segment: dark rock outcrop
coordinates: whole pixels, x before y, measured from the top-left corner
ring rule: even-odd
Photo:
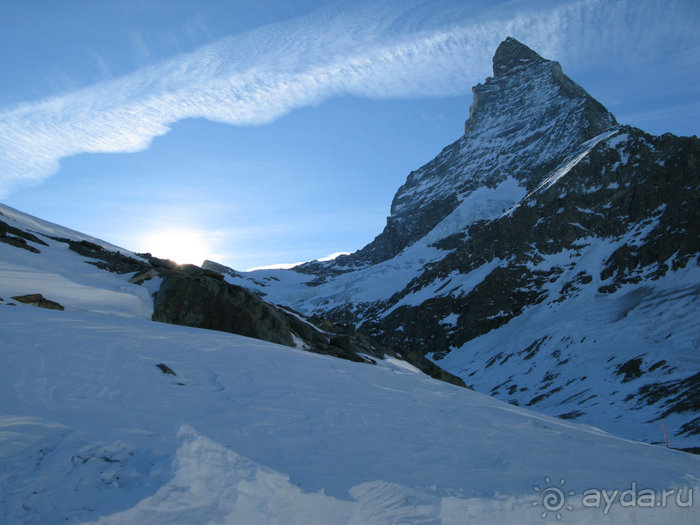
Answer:
[[[159,291],[155,294],[153,320],[174,324],[224,331],[290,346],[294,345],[288,322],[277,310],[250,291],[203,274],[199,276],[189,275],[185,272],[173,272],[164,276]]]
[[[505,75],[512,70],[518,67],[528,67],[534,62],[544,63],[545,62],[550,62],[546,60],[533,50],[511,37],[507,37],[499,46],[496,50],[492,60],[492,67],[494,76],[497,77]]]
[[[49,300],[43,297],[42,294],[26,294],[28,295],[16,296],[11,298],[23,304],[49,309],[56,310],[64,310],[64,307],[55,301]]]
[[[163,374],[177,376],[177,375],[170,367],[163,363],[160,363],[155,365]]]
[[[277,306],[279,310],[286,315],[293,332],[304,341],[305,349],[309,351],[353,361],[375,363],[379,360],[391,357],[405,361],[433,378],[462,387],[466,386],[463,380],[441,368],[428,359],[420,352],[399,353],[391,347],[381,344],[366,334],[358,331],[351,325],[337,325],[328,320],[314,316],[307,318],[287,307]]]
[[[21,248],[34,253],[40,253],[40,250],[27,242],[29,241],[40,245],[47,246],[47,244],[33,234],[14,227],[0,220],[0,242],[16,247]]]
[[[247,289],[225,282],[218,273],[216,278],[209,275],[211,271],[188,265],[185,269],[168,267],[164,272],[160,269],[163,280],[159,290],[155,295],[153,320],[157,321],[229,332],[294,347],[300,345],[305,350],[356,362],[373,363],[388,356],[404,360],[432,377],[461,386],[465,386],[461,379],[443,370],[419,353],[413,352],[407,355],[400,355],[389,347],[374,342],[368,335],[356,332],[353,327],[341,326],[319,318],[307,319],[290,309],[271,305]]]
[[[149,267],[145,262],[123,254],[118,251],[110,251],[95,243],[85,240],[76,241],[72,239],[55,237],[50,237],[54,240],[68,244],[69,248],[73,251],[83,256],[91,258],[98,259],[98,261],[85,261],[88,263],[105,270],[119,274],[123,274],[147,270]]]

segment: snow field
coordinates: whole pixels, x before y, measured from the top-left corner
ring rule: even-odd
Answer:
[[[388,360],[376,366],[344,361],[238,336],[123,317],[0,305],[3,366],[0,372],[0,520],[4,523],[100,522],[105,523],[417,523],[541,523],[533,487],[547,476],[562,477],[579,496],[589,487],[628,488],[631,482],[654,489],[698,487],[699,457],[616,438],[597,429],[537,414],[433,379]],[[659,516],[677,523],[693,523],[694,510],[671,505],[662,513],[639,508],[612,508],[607,516],[600,509],[581,508],[570,513],[574,523],[605,523],[609,515],[642,523],[661,523]],[[155,365],[166,363],[178,376],[164,375]]]

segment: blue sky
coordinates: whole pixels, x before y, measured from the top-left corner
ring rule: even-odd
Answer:
[[[700,117],[700,3],[693,1],[484,1],[448,0],[354,1],[288,1],[68,0],[64,2],[0,0],[0,200],[10,206],[132,249],[197,264],[205,256],[239,269],[308,260],[361,248],[383,229],[393,195],[410,171],[419,167],[462,134],[471,99],[471,87],[491,74],[491,58],[499,42],[512,35],[548,58],[558,60],[566,73],[613,112],[619,120],[654,133],[697,134]]]

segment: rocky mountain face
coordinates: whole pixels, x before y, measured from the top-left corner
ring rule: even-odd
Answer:
[[[463,136],[423,167],[411,173],[394,198],[385,230],[363,249],[329,262],[311,262],[288,271],[229,273],[225,279],[250,288],[274,302],[350,325],[404,354],[425,355],[479,391],[566,418],[574,418],[636,439],[663,440],[662,421],[680,444],[700,446],[700,338],[700,269],[700,142],[696,137],[654,136],[621,124],[598,102],[562,73],[559,64],[545,59],[511,37],[500,45],[493,59],[493,77],[473,88],[474,98]]]
[[[546,60],[512,38],[508,38],[497,50],[493,60],[494,76],[473,88],[474,98],[463,137],[443,150],[435,159],[409,175],[394,197],[385,229],[372,243],[355,253],[337,258],[330,269],[336,271],[378,263],[394,257],[405,248],[422,238],[447,217],[473,192],[483,187],[496,188],[510,177],[530,192],[560,162],[561,156],[586,141],[599,135],[616,124],[614,117],[600,104],[564,75],[558,63]],[[474,219],[488,219],[493,211],[493,203],[480,203],[473,209]],[[296,271],[318,271],[317,265],[302,265]]]
[[[401,355],[364,334],[356,332],[352,326],[338,325],[316,315],[307,318],[288,307],[270,304],[246,288],[228,283],[220,273],[190,265],[179,266],[167,261],[156,260],[155,270],[163,279],[158,290],[154,295],[154,307],[153,320],[163,322],[229,332],[353,361],[374,364],[376,360],[392,357],[404,360],[435,378],[458,385],[465,386],[461,379],[443,370],[418,352],[411,352]],[[147,269],[131,278],[137,281],[152,274],[152,270]]]

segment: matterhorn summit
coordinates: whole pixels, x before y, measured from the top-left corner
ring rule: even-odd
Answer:
[[[427,356],[476,390],[561,417],[577,419],[635,439],[659,440],[662,418],[677,439],[691,446],[700,446],[700,427],[697,416],[697,342],[699,302],[700,203],[698,198],[700,143],[696,137],[655,136],[619,123],[607,109],[563,73],[559,63],[544,58],[512,37],[501,42],[493,57],[493,75],[473,88],[474,95],[463,135],[425,165],[410,173],[395,195],[385,229],[363,249],[328,262],[312,262],[282,272],[254,272],[230,278],[277,302],[309,315],[320,315],[351,326],[404,354]]]

